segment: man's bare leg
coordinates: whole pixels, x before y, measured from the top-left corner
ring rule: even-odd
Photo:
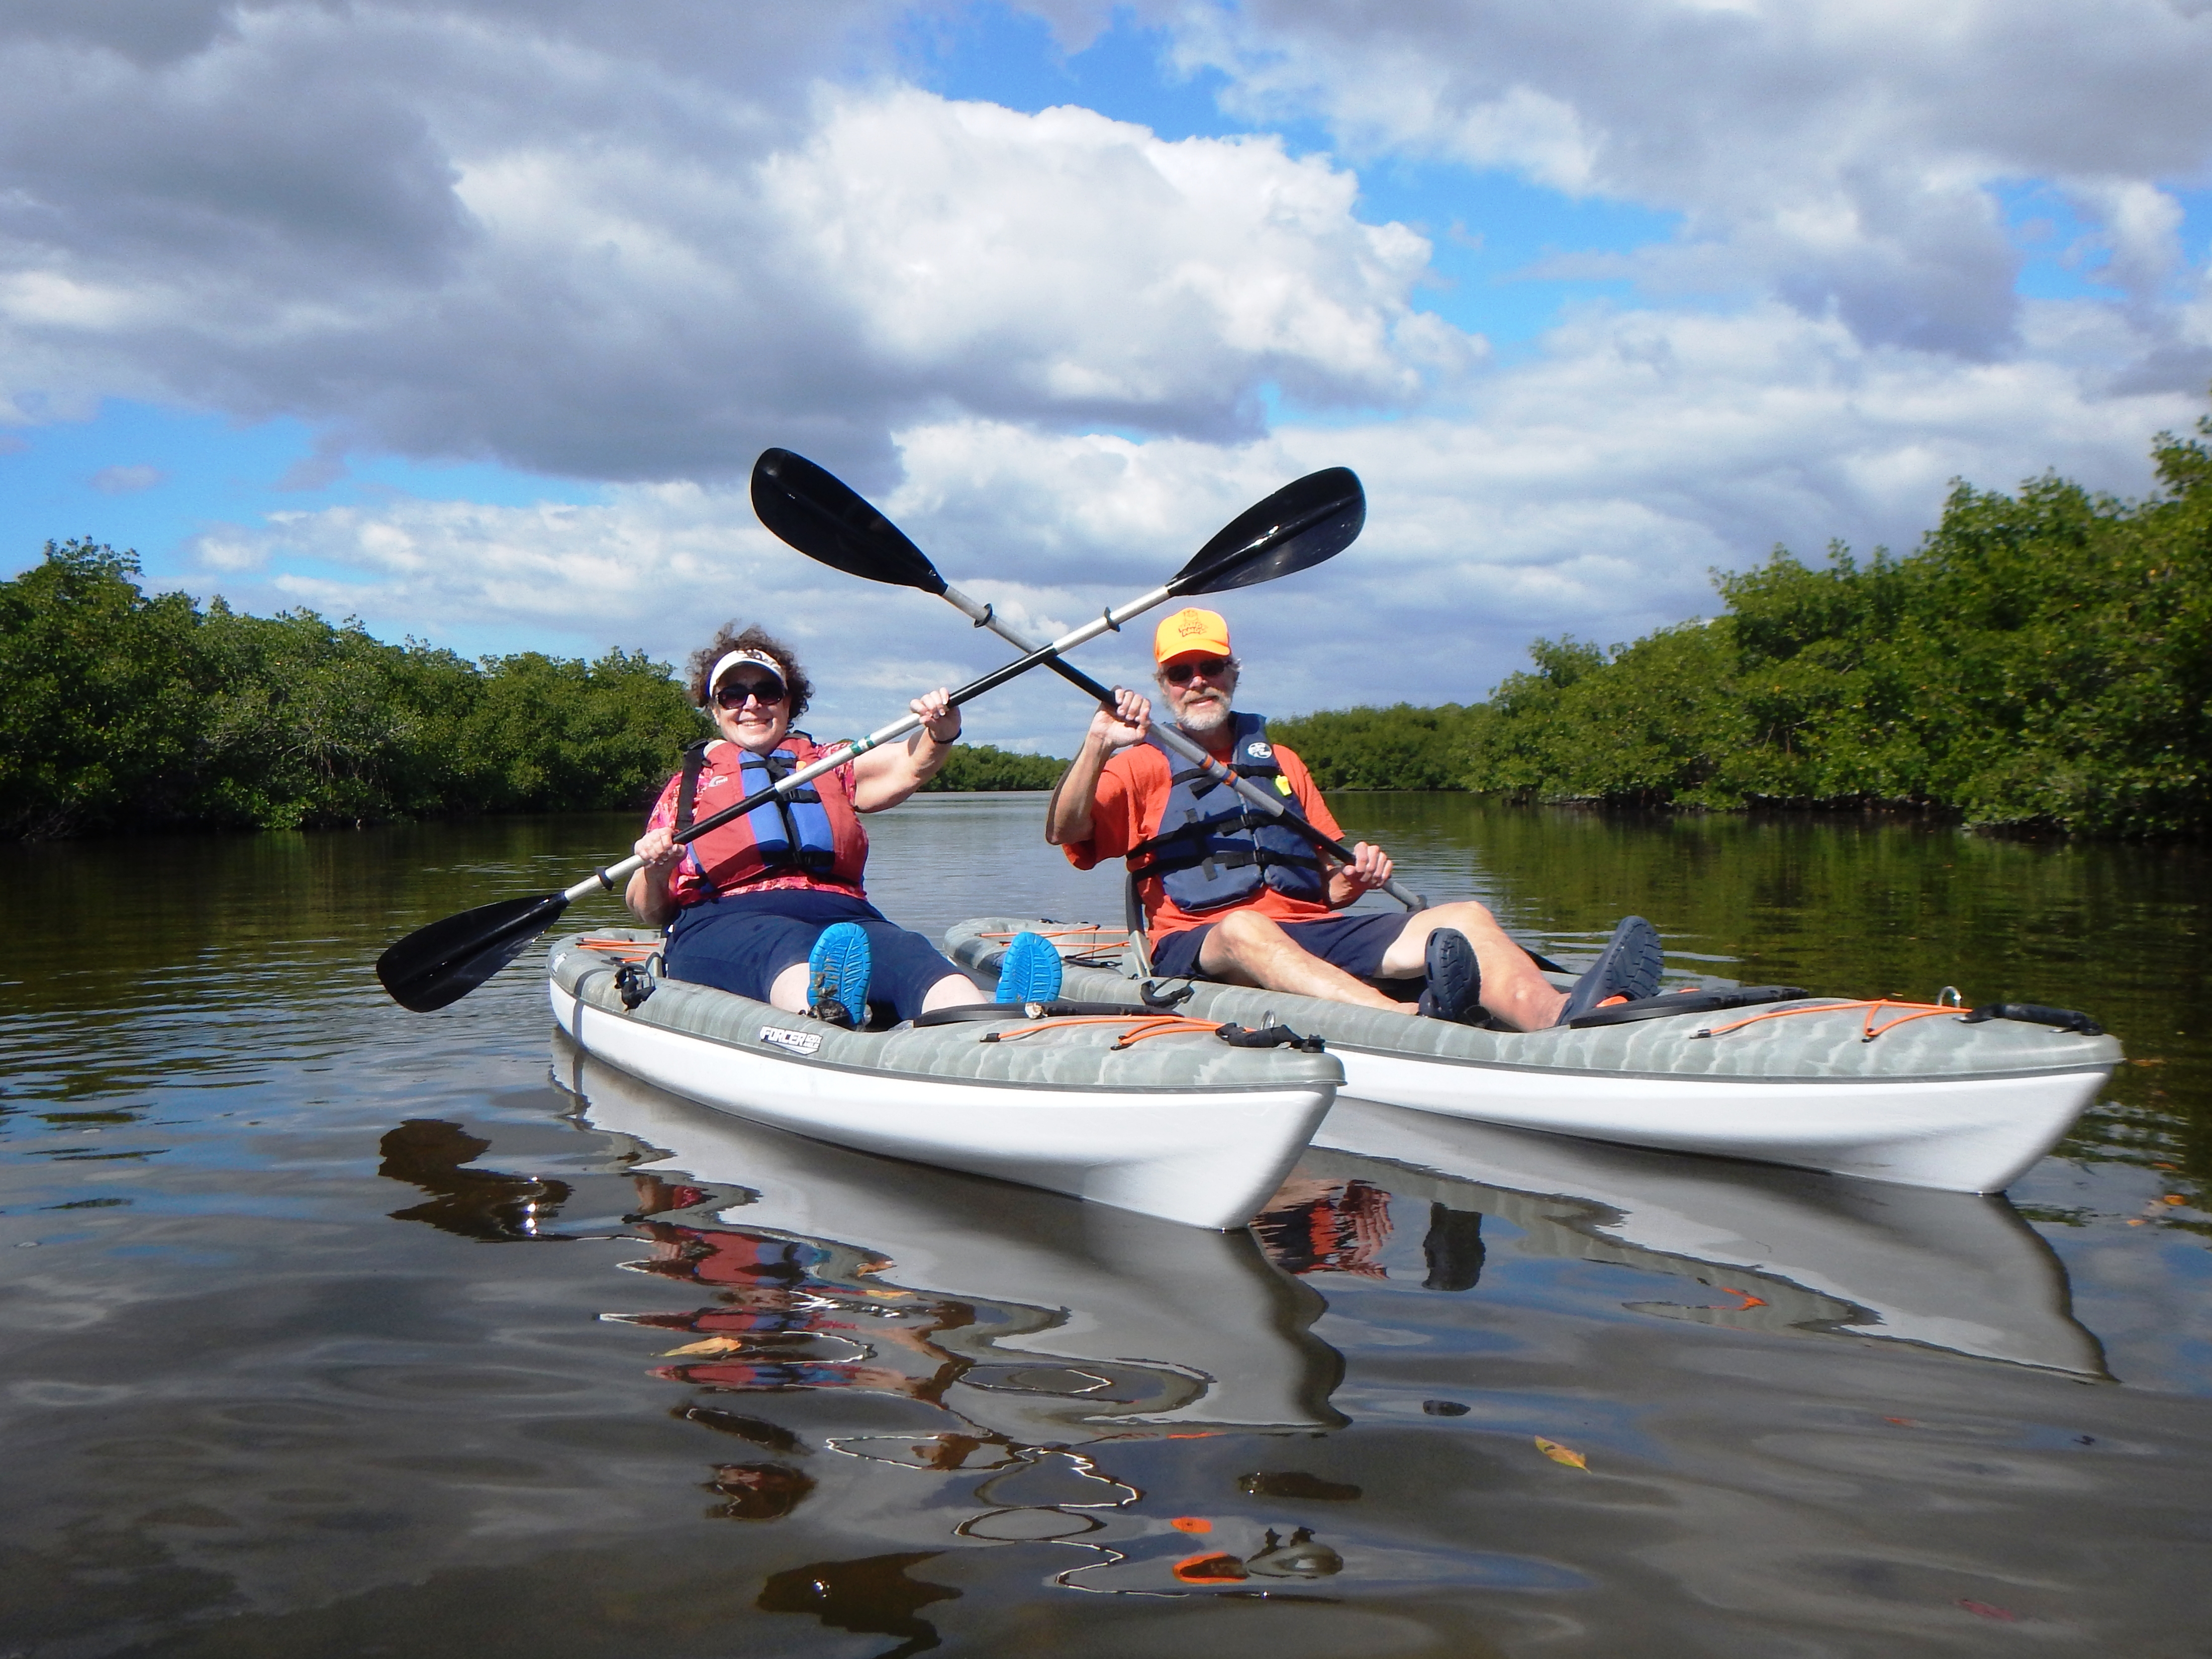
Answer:
[[[1212,927],[1200,946],[1196,965],[1206,976],[1225,982],[1285,992],[1410,1015],[1415,1013],[1414,1005],[1395,1001],[1361,981],[1303,950],[1273,921],[1248,911],[1234,912]],[[1421,973],[1421,957],[1416,953],[1413,974]]]
[[[1423,975],[1428,937],[1437,927],[1452,927],[1463,933],[1474,949],[1481,976],[1480,1003],[1496,1018],[1520,1031],[1543,1029],[1557,1023],[1568,995],[1548,984],[1522,948],[1506,936],[1490,911],[1478,902],[1468,901],[1443,904],[1416,913],[1382,959],[1379,977],[1414,978]]]

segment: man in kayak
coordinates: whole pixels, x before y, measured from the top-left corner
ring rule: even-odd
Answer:
[[[859,816],[901,804],[940,769],[961,731],[961,715],[942,688],[910,703],[922,725],[904,744],[884,744],[679,847],[674,834],[811,763],[827,751],[793,725],[807,707],[812,687],[788,647],[760,629],[728,626],[691,659],[690,691],[721,735],[686,752],[684,768],[665,787],[635,850],[645,866],[629,878],[624,902],[645,924],[667,929],[666,975],[852,1027],[866,1024],[872,1000],[906,1020],[927,1011],[986,1000],[980,988],[925,937],[891,924],[866,901],[862,882],[869,842]],[[1049,943],[1032,933],[1018,935],[1010,945],[997,989],[1000,1001],[1048,1001],[1059,994],[1060,959]]]
[[[1111,708],[1101,707],[1050,804],[1047,836],[1081,870],[1116,856],[1126,860],[1143,908],[1155,975],[1197,977],[1469,1023],[1491,1019],[1523,1031],[1557,1024],[1603,1004],[1656,994],[1662,961],[1658,935],[1647,921],[1628,917],[1571,992],[1553,988],[1483,906],[1469,900],[1408,913],[1335,914],[1391,879],[1393,863],[1381,848],[1362,842],[1343,864],[1148,738],[1152,703],[1144,695],[1121,689]],[[1267,742],[1263,719],[1232,709],[1241,665],[1231,652],[1226,623],[1217,612],[1188,607],[1162,622],[1155,635],[1158,695],[1179,727],[1237,774],[1280,795],[1290,810],[1333,838],[1341,835],[1306,769],[1293,752]],[[1376,986],[1377,982],[1419,983],[1419,1003],[1398,1000]]]

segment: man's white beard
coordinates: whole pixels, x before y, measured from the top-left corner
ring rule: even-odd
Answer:
[[[1230,698],[1224,696],[1220,698],[1193,699],[1186,703],[1177,720],[1182,726],[1194,736],[1202,736],[1218,730],[1229,722],[1233,716]]]

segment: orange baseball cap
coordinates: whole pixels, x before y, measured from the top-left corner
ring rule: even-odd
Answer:
[[[1231,655],[1227,623],[1218,612],[1188,606],[1168,617],[1157,627],[1155,637],[1155,662],[1164,663],[1180,655],[1200,653],[1226,657]]]

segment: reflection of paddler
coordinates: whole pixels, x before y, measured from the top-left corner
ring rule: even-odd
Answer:
[[[451,1122],[437,1120],[409,1120],[385,1133],[380,1144],[380,1176],[412,1184],[430,1195],[430,1201],[392,1213],[392,1218],[424,1222],[457,1236],[489,1243],[564,1237],[549,1231],[561,1205],[571,1195],[571,1187],[561,1181],[464,1167],[490,1147],[490,1142]]]
[[[831,1258],[828,1249],[801,1240],[739,1230],[704,1230],[669,1223],[643,1224],[656,1249],[638,1270],[720,1287],[725,1305],[683,1315],[633,1316],[636,1322],[686,1332],[703,1340],[726,1338],[733,1351],[659,1370],[656,1374],[694,1385],[739,1392],[850,1388],[900,1395],[939,1405],[944,1391],[967,1366],[929,1341],[933,1334],[973,1322],[974,1310],[951,1300],[904,1297],[879,1303],[814,1276],[814,1269]],[[811,1338],[843,1346],[843,1356],[775,1351]],[[916,1372],[881,1363],[887,1351],[904,1350],[920,1363]]]
[[[1644,1315],[1740,1328],[1902,1341],[2096,1378],[2107,1376],[2098,1340],[2073,1317],[2065,1270],[2048,1245],[2003,1200],[1615,1146],[1343,1100],[1299,1169],[1341,1182],[1386,1180],[1400,1202],[1429,1202],[1431,1277],[1480,1268],[1480,1215],[1488,1212],[1516,1228],[1516,1255],[1589,1261],[1688,1282],[1695,1291],[1642,1296],[1624,1304]]]
[[[749,1520],[776,1520],[790,1513],[815,1488],[816,1481],[799,1470],[776,1463],[719,1465],[708,1488],[726,1500],[708,1510],[709,1517]]]
[[[1295,1176],[1285,1182],[1251,1226],[1275,1265],[1293,1274],[1339,1272],[1379,1279],[1386,1275],[1379,1256],[1393,1230],[1389,1210],[1390,1194],[1363,1180],[1332,1182]]]
[[[1343,1421],[1326,1403],[1342,1363],[1309,1328],[1324,1304],[1314,1291],[1274,1267],[1249,1232],[1210,1233],[918,1167],[899,1166],[695,1108],[580,1054],[561,1039],[557,1073],[587,1100],[590,1125],[631,1136],[660,1162],[630,1171],[640,1182],[639,1212],[716,1233],[726,1228],[816,1244],[829,1255],[811,1267],[803,1289],[830,1304],[818,1317],[848,1322],[878,1352],[872,1363],[915,1373],[941,1369],[936,1349],[963,1363],[934,1402],[953,1414],[941,1430],[1024,1445],[1071,1444],[1132,1434],[1151,1437],[1218,1425],[1324,1429]],[[907,1433],[870,1410],[843,1426],[875,1437],[869,1455],[967,1466],[966,1449]],[[725,1207],[718,1223],[697,1206],[679,1215],[653,1199],[656,1193],[703,1189]],[[665,1259],[653,1268],[664,1276],[689,1277],[686,1264]],[[924,1346],[916,1364],[883,1339]],[[701,1255],[696,1265],[714,1274],[732,1258]],[[628,1322],[665,1324],[659,1313]]]

